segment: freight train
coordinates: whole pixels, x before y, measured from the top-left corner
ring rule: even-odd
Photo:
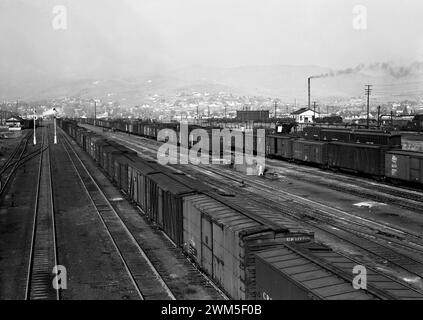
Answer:
[[[59,126],[77,142],[105,172],[113,183],[128,196],[145,214],[151,220],[168,235],[171,240],[178,246],[212,279],[233,299],[256,299],[255,266],[255,254],[265,249],[274,249],[286,243],[308,243],[314,238],[313,233],[290,219],[282,216],[277,212],[272,215],[264,210],[240,208],[239,203],[245,203],[246,199],[233,195],[229,197],[200,182],[180,173],[176,173],[170,168],[137,156],[135,152],[117,143],[78,126],[73,122],[58,120]]]
[[[294,136],[273,134],[266,137],[266,155],[270,157],[293,161],[321,167],[366,175],[381,180],[385,179],[396,183],[401,182],[412,184],[413,186],[421,188],[423,184],[423,153],[401,150],[401,135],[382,131],[368,130],[355,130],[312,126],[304,128],[302,136]]]
[[[352,286],[356,262],[322,244],[314,242],[314,234],[278,212],[273,214],[260,206],[255,208],[250,201],[241,195],[224,195],[204,183],[152,161],[137,156],[136,152],[77,125],[76,121],[58,119],[58,124],[98,165],[113,183],[156,225],[163,230],[176,245],[227,294],[234,299],[296,300],[339,299],[357,299],[361,300],[384,299],[392,296],[379,290],[356,290]],[[392,287],[392,280],[369,268],[367,272],[370,279],[377,279],[377,285],[385,288]],[[392,290],[401,300],[416,296],[409,290]],[[368,287],[374,287],[373,280],[369,280]]]
[[[378,180],[386,180],[396,183],[407,183],[415,187],[421,188],[423,181],[423,154],[419,152],[401,150],[401,135],[381,130],[358,129],[317,126],[307,126],[300,132],[290,134],[276,126],[276,133],[267,131],[265,141],[266,157],[298,162],[309,165],[316,166],[326,169],[337,170],[369,176]],[[106,128],[127,132],[153,139],[157,139],[158,130],[165,128],[169,128],[179,132],[179,123],[163,123],[97,120],[96,125]],[[254,138],[253,150],[246,150],[250,147],[244,144],[243,150],[236,150],[240,151],[256,153],[257,142]],[[80,123],[93,124],[93,119],[80,119]],[[199,126],[189,125],[189,132]],[[246,135],[252,134],[255,139],[254,131],[242,134]],[[201,127],[202,129],[211,130],[213,129]],[[222,151],[228,146],[222,146]],[[190,140],[190,145],[194,142]]]

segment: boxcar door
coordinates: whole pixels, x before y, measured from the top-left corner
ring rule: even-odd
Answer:
[[[212,221],[206,216],[202,216],[201,225],[201,233],[202,237],[201,244],[201,252],[202,250],[201,259],[201,264],[207,273],[214,276],[213,269],[213,249],[212,226]]]

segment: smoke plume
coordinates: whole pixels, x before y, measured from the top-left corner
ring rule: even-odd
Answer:
[[[403,78],[408,76],[411,74],[416,73],[423,70],[423,62],[418,62],[416,61],[406,66],[398,66],[391,62],[375,63],[367,65],[363,64],[360,64],[353,68],[349,68],[335,71],[331,71],[331,72],[313,76],[310,78],[324,78],[340,76],[340,75],[355,74],[360,72],[364,70],[377,71],[382,71],[391,76],[397,79]]]

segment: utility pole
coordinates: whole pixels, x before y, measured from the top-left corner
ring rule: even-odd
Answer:
[[[224,112],[224,117],[226,120],[227,114],[227,106],[225,103]]]
[[[276,121],[277,115],[277,103],[275,99],[274,104],[274,117]]]
[[[380,113],[381,107],[379,104],[378,109],[378,113],[377,120],[378,130],[380,127]]]
[[[307,81],[308,79],[308,107],[310,110],[311,104],[310,106],[311,96],[311,78],[313,77],[308,77]]]
[[[369,129],[369,100],[370,95],[372,88],[371,90],[372,85],[366,85],[365,88],[366,86],[365,91],[366,96],[367,94],[367,129]]]
[[[316,116],[316,101],[313,101],[314,116],[313,122],[315,122]]]
[[[36,110],[34,105],[33,125],[34,132],[33,135],[33,144],[36,145]]]
[[[93,123],[95,127],[96,125],[96,100],[94,99],[89,100],[94,102],[94,121]]]
[[[57,137],[56,122],[56,112],[57,112],[55,108],[53,108],[54,114],[54,144],[57,144]]]
[[[391,127],[393,127],[393,110],[391,110]]]

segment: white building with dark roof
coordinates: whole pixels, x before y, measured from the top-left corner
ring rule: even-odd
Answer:
[[[295,120],[298,123],[313,123],[314,121],[314,117],[318,118],[321,116],[320,115],[316,110],[316,113],[315,111],[308,108],[302,108],[300,109],[295,111],[291,113],[291,115]]]

